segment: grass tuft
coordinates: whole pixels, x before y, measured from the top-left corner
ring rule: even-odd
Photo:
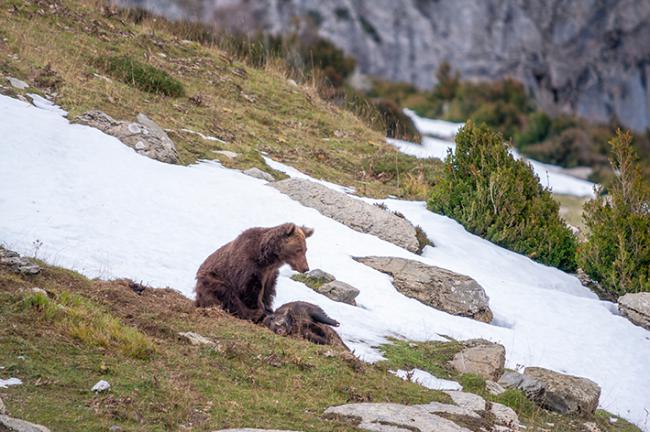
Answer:
[[[146,92],[174,97],[179,97],[184,96],[185,92],[184,88],[181,82],[164,71],[148,64],[143,63],[128,56],[112,56],[100,61],[106,71],[115,78]]]

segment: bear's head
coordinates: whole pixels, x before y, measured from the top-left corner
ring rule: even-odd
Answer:
[[[299,227],[292,223],[281,225],[281,233],[283,240],[278,254],[278,258],[289,265],[295,271],[303,273],[309,271],[309,266],[306,257],[307,248],[306,243],[306,238],[310,237],[314,231],[312,228],[308,228],[304,226]]]

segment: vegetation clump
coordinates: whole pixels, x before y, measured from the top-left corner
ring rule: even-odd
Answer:
[[[143,63],[128,56],[113,56],[105,59],[103,64],[107,72],[117,79],[118,79],[141,90],[151,93],[160,94],[173,97],[180,97],[185,95],[184,87],[181,82],[164,71],[148,64]]]
[[[606,296],[616,297],[629,292],[650,291],[650,185],[642,173],[637,155],[632,145],[632,135],[628,132],[624,133],[619,130],[611,141],[612,155],[610,160],[611,166],[616,175],[608,191],[608,195],[603,195],[604,190],[600,188],[596,197],[584,205],[584,217],[588,233],[587,242],[580,246],[578,256],[579,264],[588,275],[599,282]]]
[[[576,267],[575,257],[576,245],[575,237],[559,216],[559,205],[553,199],[549,190],[542,187],[532,169],[527,162],[515,159],[509,152],[500,135],[483,125],[477,127],[471,121],[456,135],[456,152],[450,151],[445,161],[442,180],[433,187],[428,204],[429,209],[456,219],[468,230],[506,248],[526,255],[532,259],[568,271],[574,271]]]

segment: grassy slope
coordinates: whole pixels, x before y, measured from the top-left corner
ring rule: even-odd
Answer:
[[[240,168],[256,166],[271,172],[261,159],[260,152],[267,152],[275,159],[286,162],[314,176],[356,187],[363,194],[381,196],[389,194],[402,195],[396,175],[378,179],[369,168],[378,163],[397,165],[403,159],[432,170],[431,163],[417,162],[400,154],[386,144],[382,135],[369,128],[351,113],[334,107],[319,99],[314,88],[307,85],[296,87],[287,82],[281,66],[271,64],[262,69],[247,67],[216,48],[185,40],[183,31],[162,20],[147,19],[136,25],[123,14],[104,16],[101,12],[102,2],[90,0],[48,0],[35,1],[11,0],[0,5],[0,81],[6,85],[1,75],[18,77],[39,88],[39,75],[49,64],[59,82],[55,92],[55,101],[70,112],[70,118],[92,109],[99,109],[118,119],[133,119],[138,112],[144,112],[166,129],[176,143],[182,163],[189,164],[201,159],[220,158],[212,150],[225,149],[243,154],[233,161],[225,159],[223,164]],[[182,82],[186,96],[176,98],[148,93],[110,77],[102,67],[102,58],[126,55],[165,71]],[[218,137],[228,143],[222,144],[180,131],[184,128]]]
[[[327,406],[354,401],[391,401],[405,403],[421,403],[433,400],[446,400],[446,396],[403,381],[387,373],[384,367],[364,365],[344,353],[326,354],[332,348],[313,345],[304,341],[280,337],[263,328],[233,318],[217,310],[196,310],[190,301],[172,290],[146,289],[142,295],[135,294],[124,281],[103,282],[89,280],[71,271],[45,265],[42,274],[32,277],[20,277],[0,266],[0,363],[2,374],[21,378],[25,384],[0,391],[0,395],[12,415],[45,424],[53,430],[104,431],[116,423],[126,430],[178,430],[188,426],[198,430],[212,430],[222,427],[252,426],[313,431],[352,430],[349,425],[320,419]],[[219,349],[191,346],[176,334],[186,331],[197,332],[218,342]],[[89,389],[102,378],[113,385],[109,393],[94,395]],[[49,300],[29,290],[35,286],[48,290]],[[118,324],[109,328],[101,324],[108,318]]]

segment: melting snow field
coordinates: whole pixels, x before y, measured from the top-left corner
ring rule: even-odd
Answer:
[[[164,164],[139,155],[115,139],[87,126],[70,124],[59,112],[40,108],[0,95],[0,217],[0,241],[9,248],[94,277],[127,277],[157,286],[171,286],[192,297],[195,271],[206,256],[250,226],[271,226],[290,221],[315,227],[315,235],[309,239],[308,259],[312,268],[320,268],[361,290],[356,307],[332,301],[289,278],[291,271],[284,267],[280,278],[276,306],[295,299],[317,303],[342,324],[338,331],[359,356],[371,362],[381,358],[375,347],[391,335],[416,340],[442,340],[441,333],[461,340],[480,337],[503,343],[507,349],[507,367],[540,366],[592,379],[602,386],[601,407],[621,415],[650,431],[648,415],[650,408],[650,333],[617,315],[613,304],[600,301],[573,276],[541,265],[468,233],[454,221],[427,211],[423,202],[385,201],[389,208],[400,211],[415,224],[421,225],[436,245],[418,256],[372,236],[358,233],[290,199],[261,181],[209,161],[188,167]],[[415,259],[474,277],[486,290],[496,319],[491,325],[443,313],[404,296],[394,290],[389,277],[354,261],[351,256],[382,255]],[[277,163],[275,167],[298,176],[296,171]]]
[[[463,123],[455,123],[419,117],[412,110],[405,110],[406,114],[412,119],[416,127],[423,136],[421,144],[394,139],[388,139],[387,141],[404,153],[419,158],[435,158],[444,159],[447,155],[448,149],[455,150],[453,139],[457,132],[463,125]],[[543,185],[550,188],[554,193],[584,197],[589,197],[593,196],[594,183],[566,174],[557,166],[549,165],[530,159],[526,159],[531,165]],[[515,150],[511,149],[513,156],[518,159],[522,157]]]

